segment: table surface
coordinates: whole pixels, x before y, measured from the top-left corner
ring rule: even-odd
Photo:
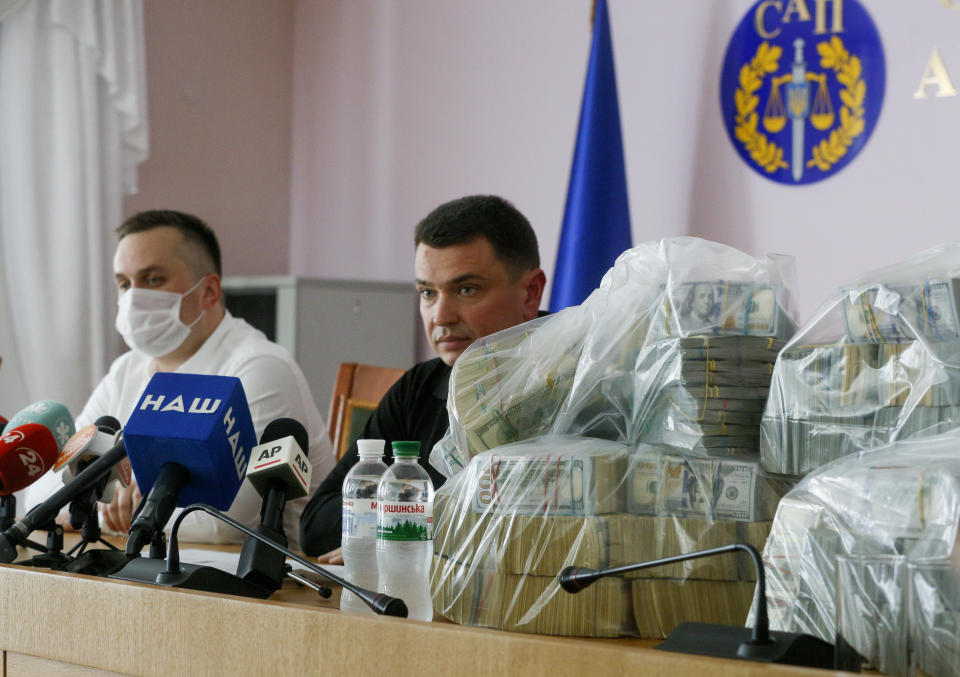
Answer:
[[[431,623],[339,612],[339,587],[330,599],[321,599],[314,591],[289,581],[267,601],[176,589],[3,564],[0,568],[0,603],[6,612],[0,615],[0,647],[12,657],[47,659],[46,672],[52,665],[85,666],[124,674],[168,676],[172,674],[215,675],[304,674],[339,672],[346,674],[388,674],[402,662],[404,672],[430,674],[554,676],[563,675],[684,675],[826,675],[827,671],[669,653],[652,649],[660,640],[572,638],[536,635],[460,626],[440,618]],[[183,548],[196,547],[237,552],[239,547],[183,544]]]

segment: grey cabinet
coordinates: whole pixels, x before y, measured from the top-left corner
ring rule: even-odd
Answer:
[[[342,362],[357,362],[385,366],[407,368],[415,362],[416,336],[420,330],[416,294],[412,284],[333,280],[285,276],[237,276],[224,278],[223,284],[226,306],[234,316],[241,317],[290,351],[304,372],[318,407],[326,417],[338,365]]]

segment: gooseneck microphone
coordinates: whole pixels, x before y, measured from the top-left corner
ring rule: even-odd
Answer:
[[[276,550],[310,570],[351,591],[364,601],[377,614],[406,618],[408,613],[405,602],[399,598],[361,588],[324,569],[251,530],[208,505],[202,504],[193,504],[184,509],[175,521],[170,536],[165,570],[156,575],[156,583],[166,585],[175,585],[184,574],[180,565],[177,533],[180,523],[187,513],[197,510],[201,510],[221,520],[253,538]]]
[[[307,431],[301,423],[291,418],[280,418],[269,423],[261,436],[260,444],[253,449],[246,477],[263,498],[260,519],[255,532],[286,548],[288,542],[283,525],[283,512],[287,500],[299,498],[309,493],[312,468],[305,451],[309,448]],[[286,573],[284,554],[256,539],[248,538],[242,547],[237,575],[271,591],[279,589]]]
[[[770,632],[769,627],[764,566],[757,550],[749,544],[737,543],[655,560],[600,570],[573,566],[565,567],[558,576],[559,585],[569,593],[578,593],[600,578],[704,557],[739,551],[747,552],[753,564],[757,581],[755,623],[753,629],[712,624],[687,622],[679,625],[664,642],[653,648],[661,650],[765,662],[774,662],[813,667],[832,668],[834,649],[832,645],[816,637],[800,633]]]

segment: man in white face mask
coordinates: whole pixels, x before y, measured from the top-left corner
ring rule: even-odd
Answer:
[[[263,334],[224,309],[222,293],[220,251],[214,232],[198,218],[180,212],[155,210],[134,215],[117,229],[119,241],[114,258],[114,272],[119,294],[116,327],[131,350],[115,361],[76,419],[78,427],[108,414],[125,423],[150,377],[158,371],[226,375],[240,378],[247,396],[258,440],[267,424],[278,417],[291,417],[304,424],[311,440],[308,455],[313,467],[313,490],[335,463],[326,425],[314,402],[302,373],[285,349],[267,340]],[[187,516],[180,528],[183,540],[214,542],[241,541],[242,534],[198,511]],[[133,511],[141,497],[136,486],[115,492],[114,500],[102,509],[103,525],[112,531],[127,532]],[[252,528],[258,523],[261,499],[249,482],[244,483],[228,514]],[[287,502],[284,517],[285,531],[293,547],[298,547],[298,519],[306,502],[305,498]]]

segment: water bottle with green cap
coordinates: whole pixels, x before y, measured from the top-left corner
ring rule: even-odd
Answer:
[[[430,621],[434,615],[429,586],[429,574],[433,553],[433,504],[434,488],[427,472],[419,463],[420,442],[416,441],[393,441],[392,446],[394,462],[382,476],[378,489],[377,557],[380,592],[403,599],[408,609],[408,618]]]

